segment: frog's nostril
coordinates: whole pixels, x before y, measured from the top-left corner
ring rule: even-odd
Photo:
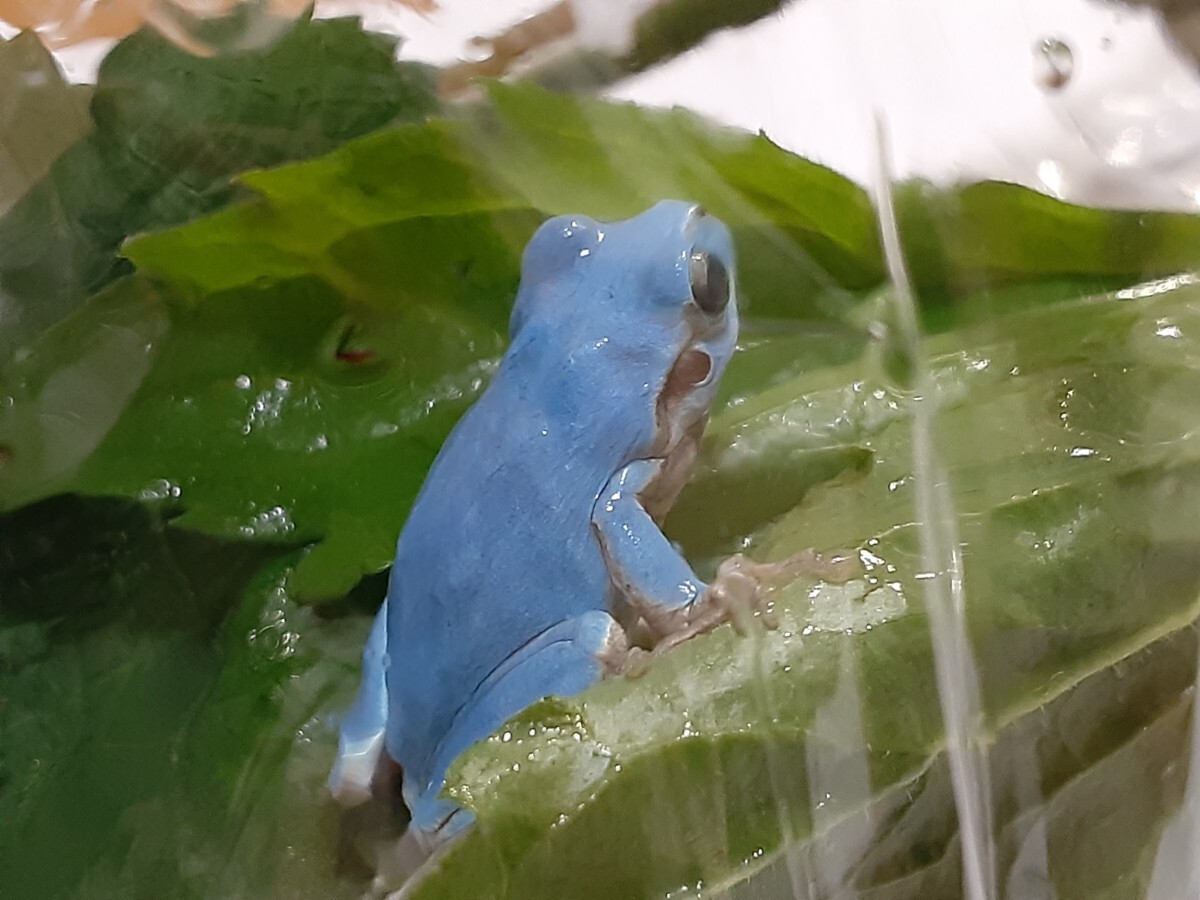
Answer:
[[[696,204],[689,211],[689,222],[693,222],[709,215],[708,211],[702,205]]]

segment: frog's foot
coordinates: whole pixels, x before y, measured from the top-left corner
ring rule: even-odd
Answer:
[[[725,562],[738,561],[738,570],[753,577],[761,584],[770,585],[773,590],[804,575],[823,581],[836,584],[845,583],[863,574],[862,562],[854,551],[840,550],[824,554],[809,548],[778,562],[760,563],[747,559],[738,554]]]
[[[370,892],[364,896],[363,900],[393,896],[410,881],[414,881],[432,855],[412,831],[406,831],[401,835],[388,841],[380,841],[375,848],[375,873]]]
[[[372,897],[382,897],[386,896],[386,900],[407,900],[418,891],[422,883],[442,868],[447,857],[461,838],[467,833],[467,829],[463,828],[455,833],[431,852],[419,847],[419,841],[413,841],[407,833],[392,849],[396,860],[408,864],[414,861],[418,863],[417,867],[406,872],[402,883],[396,882],[394,876],[388,883],[378,876],[375,882]]]
[[[384,750],[384,738],[388,716],[388,700],[384,660],[387,652],[386,626],[388,605],[386,599],[376,616],[364,650],[360,688],[354,704],[341,723],[338,754],[328,780],[329,791],[343,806],[351,807],[366,803],[381,793],[389,794],[397,776],[397,770]]]
[[[657,656],[700,634],[706,633],[728,621],[739,634],[745,634],[756,619],[769,628],[778,627],[771,596],[779,587],[804,575],[835,583],[845,583],[861,574],[861,563],[854,554],[841,551],[825,555],[808,548],[781,561],[762,563],[751,560],[741,554],[735,554],[721,563],[716,577],[697,601],[675,613],[652,650],[646,651],[632,646],[627,652],[627,661],[622,671],[631,678],[640,675]]]

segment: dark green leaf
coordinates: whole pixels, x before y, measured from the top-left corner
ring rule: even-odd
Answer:
[[[403,515],[450,425],[479,388],[486,373],[475,362],[481,351],[496,352],[500,326],[418,305],[386,318],[349,310],[343,298],[318,279],[309,278],[219,292],[194,309],[133,278],[119,282],[67,322],[52,330],[23,364],[11,367],[8,388],[17,400],[1,412],[0,432],[7,456],[0,493],[6,506],[65,489],[130,496],[183,513],[179,523],[232,539],[323,541],[309,556],[299,574],[306,597],[333,598],[348,591],[363,573],[387,566]],[[349,340],[373,355],[368,362],[338,358],[338,348]],[[453,253],[464,247],[445,242],[437,245]]]
[[[664,0],[655,5],[639,18],[636,24],[633,48],[627,61],[634,69],[643,69],[663,59],[675,56],[694,46],[719,28],[747,25],[779,10],[783,5],[782,0],[752,0],[735,4],[724,3],[718,0]]]
[[[94,132],[71,148],[0,223],[0,295],[12,324],[0,332],[0,360],[129,267],[114,255],[122,239],[138,231],[181,223],[224,205],[237,193],[229,178],[239,171],[322,154],[346,140],[391,122],[419,120],[436,108],[431,73],[420,65],[394,62],[394,40],[362,32],[354,19],[310,21],[302,17],[267,48],[206,58],[192,56],[149,28],[125,38],[105,57],[91,103]]]
[[[254,572],[281,548],[261,543],[239,545],[169,527],[135,502],[60,496],[0,517],[0,823],[0,881],[13,896],[31,898],[69,895],[97,869],[118,865],[132,853],[137,820],[175,791],[192,718],[217,679],[222,660],[212,646],[219,627]],[[179,842],[157,865],[158,875],[178,865],[178,849],[187,845],[181,822],[168,815]],[[230,745],[208,763],[245,751]]]
[[[1200,264],[1200,235],[1196,217],[1140,211],[1099,210],[1067,204],[1014,184],[987,181],[946,192],[917,181],[900,187],[897,193],[897,214],[905,239],[905,254],[923,301],[927,304],[996,290],[1015,283],[1074,280],[1077,293],[1097,292],[1109,286],[1178,272]]]

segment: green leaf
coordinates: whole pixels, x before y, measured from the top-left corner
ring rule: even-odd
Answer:
[[[549,700],[517,716],[501,733],[467,752],[451,774],[449,793],[475,811],[481,826],[453,848],[415,897],[659,896],[701,882],[712,893],[754,877],[757,891],[788,878],[781,851],[788,834],[793,854],[882,897],[957,897],[962,881],[913,517],[912,452],[906,402],[860,364],[811,373],[728,409],[714,420],[706,450],[710,469],[699,482],[708,516],[673,519],[672,535],[711,548],[712,521],[734,517],[731,541],[773,559],[807,546],[860,548],[867,575],[842,587],[802,581],[780,592],[780,630],[739,637],[727,628],[673,650],[639,680],[611,679],[573,701]],[[1130,303],[1102,297],[1027,312],[931,341],[941,413],[937,432],[961,522],[970,621],[988,720],[1001,872],[1042,827],[1050,879],[1057,897],[1092,897],[1131,878],[1149,883],[1158,833],[1183,795],[1176,762],[1187,746],[1200,610],[1200,446],[1193,429],[1200,412],[1200,290],[1185,287]],[[746,466],[759,466],[791,491],[786,514],[738,493]],[[830,466],[810,464],[818,450],[847,456],[843,476],[829,482]],[[1141,792],[1145,802],[1129,810],[1129,798]],[[1107,816],[1123,825],[1098,830]]]
[[[259,198],[181,228],[139,238],[127,250],[145,276],[116,284],[46,336],[3,373],[10,401],[0,413],[0,444],[7,448],[0,504],[8,508],[61,490],[143,497],[182,512],[181,524],[230,538],[280,535],[317,544],[294,575],[292,587],[302,599],[333,598],[390,562],[399,525],[448,429],[478,391],[501,348],[524,244],[546,214],[603,201],[599,215],[620,215],[650,203],[652,194],[696,191],[714,177],[708,156],[731,173],[751,165],[760,171],[743,176],[748,198],[763,190],[757,178],[790,178],[822,201],[816,211],[770,202],[771,214],[716,196],[712,205],[728,204],[752,246],[771,233],[780,246],[799,239],[848,273],[862,267],[853,261],[874,246],[866,200],[849,182],[754,138],[704,130],[694,117],[583,103],[580,113],[601,117],[576,135],[543,134],[533,102],[558,102],[541,93],[503,92],[492,117],[402,127],[358,140],[317,161],[244,175]],[[596,167],[607,148],[631,158],[661,144],[697,148],[695,157],[659,151],[654,183],[630,188],[616,169],[608,175],[615,189],[602,198],[591,183],[568,177],[554,183],[551,155],[590,140]],[[767,293],[771,280],[817,284],[808,256],[793,256],[770,269],[747,267],[747,287]],[[532,176],[528,140],[554,142],[539,154],[548,161]]]
[[[225,205],[238,193],[229,176],[246,169],[324,154],[346,140],[393,122],[419,120],[436,109],[431,73],[422,65],[394,62],[394,40],[362,32],[354,19],[311,21],[302,17],[266,48],[198,59],[149,28],[121,41],[103,60],[91,104],[92,133],[69,149],[0,224],[0,292],[13,325],[0,332],[1,360],[129,267],[115,256],[121,240],[136,232],[181,223]]]
[[[16,400],[0,413],[0,441],[7,454],[0,494],[5,507],[66,490],[133,497],[181,514],[179,524],[228,538],[322,543],[311,552],[299,573],[302,595],[326,599],[344,594],[364,574],[390,564],[398,525],[451,424],[479,389],[487,372],[475,362],[479,352],[499,349],[498,324],[458,321],[435,308],[414,307],[388,318],[349,313],[344,299],[318,279],[298,280],[221,292],[193,309],[136,278],[121,281],[50,333],[5,381]],[[349,329],[374,358],[366,363],[337,358]],[[458,368],[438,377],[458,359]]]
[[[696,45],[710,34],[723,28],[743,26],[778,11],[782,4],[781,0],[752,0],[734,5],[722,3],[717,0],[663,0],[652,7],[636,21],[634,43],[627,62],[635,70],[643,69],[665,58],[670,58]]]
[[[824,359],[853,357],[866,337],[844,318],[883,278],[872,210],[862,189],[755,136],[711,128],[694,116],[551,95],[535,89],[494,86],[491,103],[463,117],[377,132],[313,161],[242,175],[254,198],[180,228],[138,237],[125,252],[157,288],[137,280],[117,287],[44,340],[4,373],[13,400],[0,423],[0,441],[10,449],[0,503],[9,506],[58,490],[154,497],[164,483],[188,525],[228,537],[282,531],[316,545],[291,586],[305,599],[334,597],[389,562],[398,527],[442,438],[475,393],[500,349],[524,243],[546,215],[582,209],[603,219],[630,215],[664,196],[694,197],[730,223],[741,251],[741,280],[748,311],[747,336],[771,334],[735,361],[726,396],[746,396]],[[1124,215],[1066,206],[1009,186],[985,185],[906,201],[906,216],[958,208],[958,225],[939,243],[916,243],[914,271],[933,271],[928,287],[972,304],[981,286],[1058,276],[1077,279],[1048,292],[1051,299],[1079,291],[1078,278],[1124,282],[1177,265],[1198,220],[1184,216],[1141,215],[1154,239],[1099,255],[1073,245],[1075,231],[1087,242],[1123,233]],[[803,322],[789,347],[764,320],[769,316]],[[1051,265],[1040,242],[1020,235],[1060,232]],[[995,250],[955,243],[957,231],[995,243]],[[1010,220],[1022,229],[1001,241],[990,222]],[[814,330],[831,337],[813,357]],[[770,494],[772,481],[756,481],[749,491]]]
[[[212,638],[254,571],[282,548],[261,543],[237,545],[169,527],[137,503],[63,496],[0,517],[0,823],[0,882],[17,897],[62,897],[100,867],[119,865],[130,853],[132,823],[175,791],[191,722],[219,675],[221,660],[214,651]],[[244,753],[240,746],[208,747],[220,761]],[[164,816],[179,838],[187,833],[173,816]],[[161,870],[177,855],[174,851],[158,861]]]
[[[864,190],[834,172],[783,151],[764,137],[715,128],[683,110],[660,111],[552,94],[527,86],[492,85],[489,104],[460,119],[398,129],[354,142],[321,161],[243,176],[260,198],[184,229],[143,237],[127,247],[127,255],[145,271],[205,291],[318,270],[333,284],[352,292],[364,256],[322,259],[350,233],[412,218],[509,209],[534,209],[539,216],[582,211],[602,220],[630,216],[668,195],[696,199],[732,226],[739,249],[742,295],[752,316],[838,320],[863,295],[885,280],[874,214]],[[1180,214],[1104,211],[1065,204],[1015,185],[992,182],[941,191],[916,182],[899,190],[899,213],[916,288],[929,300],[1001,304],[999,311],[1024,298],[1004,294],[1010,285],[1055,280],[1049,300],[1175,273],[1196,263],[1200,218]],[[528,234],[519,230],[505,237],[520,245]]]
[[[753,310],[807,318],[843,309],[846,291],[876,285],[882,276],[872,212],[864,192],[839,175],[780,150],[766,139],[712,128],[687,112],[652,112],[629,106],[555,96],[532,88],[492,87],[492,103],[467,119],[400,128],[351,143],[321,161],[242,176],[261,199],[197,223],[194,227],[141,237],[125,250],[141,270],[206,291],[315,271],[348,293],[379,264],[373,255],[344,249],[343,240],[364,229],[377,230],[399,222],[503,211],[534,211],[518,228],[502,233],[518,254],[538,221],[553,214],[584,211],[601,220],[627,217],[670,195],[697,199],[732,226],[743,252],[743,288]],[[813,298],[826,296],[830,283],[835,287],[825,310],[812,309]],[[406,246],[396,241],[387,248],[389,253]]]
[[[924,304],[932,304],[1031,281],[1074,281],[1080,294],[1138,280],[1177,273],[1200,265],[1200,237],[1196,217],[1186,215],[1092,209],[1064,203],[1018,185],[998,182],[971,184],[951,191],[940,190],[920,181],[900,186],[896,196],[898,220],[904,236],[905,255]]]

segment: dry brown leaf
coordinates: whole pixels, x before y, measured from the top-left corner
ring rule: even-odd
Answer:
[[[490,54],[482,60],[462,62],[447,68],[440,79],[439,90],[444,97],[453,97],[462,93],[473,79],[503,76],[530,53],[574,33],[576,25],[571,5],[567,0],[561,1],[513,26],[501,34],[493,37],[477,37],[472,42],[479,46],[491,48]]]
[[[59,48],[98,38],[121,38],[147,24],[163,33],[166,37],[191,52],[206,56],[211,50],[188,33],[177,14],[181,13],[200,18],[211,18],[226,15],[238,4],[257,0],[93,0],[0,0],[0,21],[21,29],[37,30],[43,42],[50,48]],[[292,18],[304,12],[312,4],[310,0],[258,0],[271,15]],[[409,7],[419,12],[428,13],[436,9],[436,0],[381,0]]]

